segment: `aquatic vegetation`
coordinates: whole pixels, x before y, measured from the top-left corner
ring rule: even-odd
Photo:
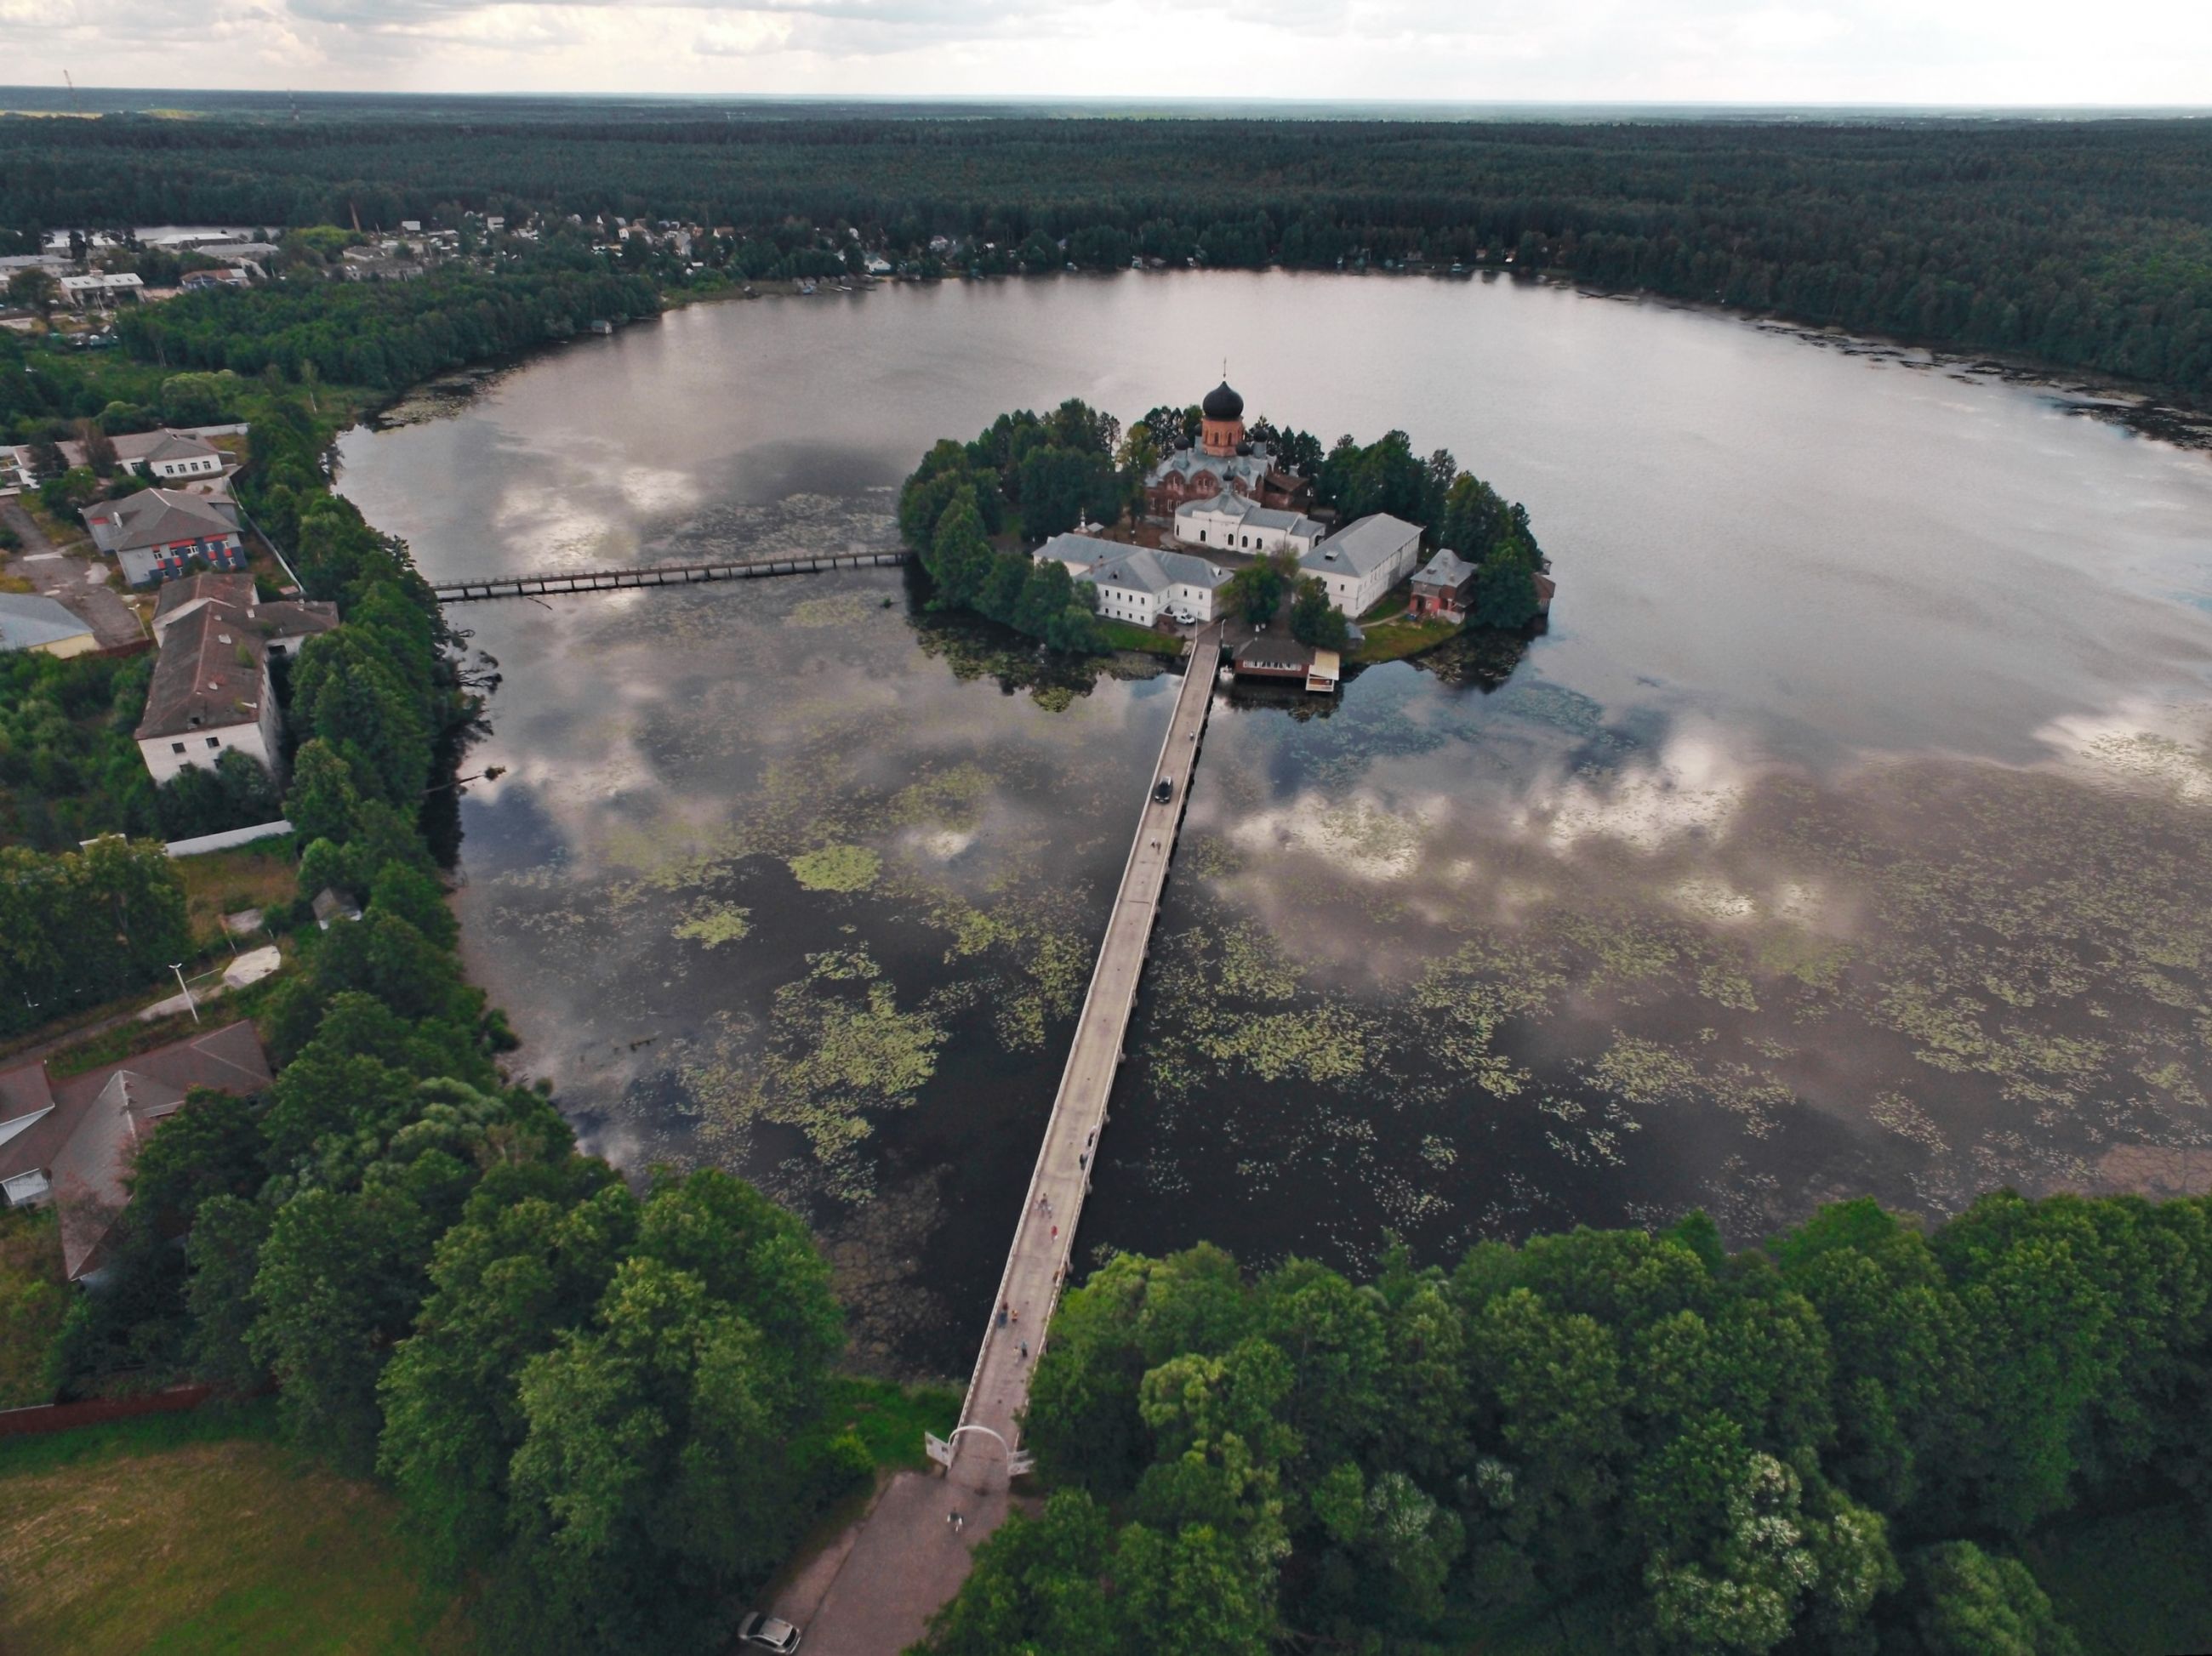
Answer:
[[[937,1054],[947,1036],[944,1022],[930,1010],[901,1010],[896,991],[865,949],[829,950],[808,956],[808,974],[777,988],[757,1051],[743,1026],[725,1026],[702,1061],[685,1063],[681,1077],[708,1116],[708,1137],[743,1152],[763,1124],[795,1129],[804,1136],[823,1192],[843,1201],[860,1201],[874,1189],[874,1169],[859,1150],[873,1130],[870,1114],[910,1106],[935,1071]]]
[[[709,949],[742,940],[751,930],[750,909],[735,904],[704,899],[686,907],[684,919],[672,930],[674,937],[695,941]]]
[[[863,890],[875,883],[881,868],[881,858],[876,852],[862,846],[838,844],[787,858],[793,876],[802,887],[809,890],[848,893]]]

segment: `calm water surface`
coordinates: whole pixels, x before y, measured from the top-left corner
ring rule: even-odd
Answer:
[[[1360,1266],[1395,1233],[1431,1259],[1543,1225],[1657,1222],[1702,1204],[1741,1241],[1849,1192],[1937,1214],[1985,1187],[2202,1189],[2211,1177],[2212,463],[2086,418],[2063,398],[1891,354],[1863,355],[1716,317],[1545,288],[1264,275],[965,285],[696,309],[529,363],[448,416],[346,439],[343,488],[435,578],[750,550],[890,544],[896,483],[933,438],[970,435],[1001,409],[1080,396],[1123,417],[1203,392],[1226,358],[1250,410],[1332,437],[1402,428],[1528,504],[1562,585],[1551,632],[1493,695],[1412,664],[1364,672],[1333,708],[1225,705],[1210,733],[1084,1241],[1155,1252],[1212,1236],[1255,1261],[1303,1252]],[[721,1162],[805,1209],[835,1253],[865,1359],[893,1369],[965,1372],[1174,686],[1139,664],[1057,682],[986,634],[922,616],[898,572],[459,609],[507,674],[481,759],[512,768],[465,800],[465,945],[589,1143],[627,1164]]]

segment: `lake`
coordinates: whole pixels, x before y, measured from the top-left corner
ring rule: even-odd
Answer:
[[[702,306],[550,354],[342,442],[343,488],[435,579],[722,554],[893,544],[896,486],[933,440],[1078,396],[1128,421],[1231,377],[1254,416],[1363,441],[1399,427],[1527,505],[1560,585],[1550,630],[1494,692],[1419,662],[1365,670],[1328,706],[1226,700],[1210,731],[1081,1240],[1085,1257],[1216,1240],[1255,1264],[1299,1253],[1362,1270],[1399,1237],[1425,1261],[1540,1228],[1658,1223],[1703,1205],[1738,1244],[1850,1194],[1938,1216],[1987,1188],[2175,1191],[2212,1187],[2212,464],[2090,416],[2083,399],[1908,354],[1549,286],[1266,274],[1074,276]],[[862,1362],[891,1374],[966,1373],[1176,685],[1146,662],[1054,669],[990,629],[926,614],[912,573],[888,571],[455,608],[505,675],[463,810],[464,947],[587,1144],[628,1167],[726,1165],[809,1215],[835,1259]]]

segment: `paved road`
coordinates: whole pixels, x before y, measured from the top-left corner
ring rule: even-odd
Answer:
[[[924,1638],[929,1617],[957,1592],[970,1569],[973,1551],[1007,1516],[1010,1498],[1004,1488],[987,1494],[961,1489],[933,1473],[898,1473],[863,1520],[775,1595],[769,1611],[803,1628],[805,1656],[894,1656]],[[957,1532],[947,1520],[957,1510],[963,1521]]]
[[[1158,767],[1147,779],[1141,816],[1013,1240],[962,1416],[962,1426],[987,1429],[960,1433],[950,1475],[955,1483],[977,1491],[1005,1487],[1010,1453],[1018,1449],[1018,1418],[1026,1404],[1030,1376],[1066,1269],[1149,942],[1210,704],[1220,653],[1220,628],[1210,626],[1194,640]],[[1155,802],[1152,786],[1162,776],[1172,784],[1171,799]],[[996,1320],[1001,1306],[1008,1315],[1004,1326]]]
[[[21,542],[21,550],[0,561],[0,573],[28,579],[39,592],[55,598],[92,628],[99,646],[104,649],[131,644],[145,637],[144,629],[118,592],[106,582],[112,573],[105,560],[75,556],[59,550],[30,515],[14,500],[0,501],[0,519],[15,529]]]

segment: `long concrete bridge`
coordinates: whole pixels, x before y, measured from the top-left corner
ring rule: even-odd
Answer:
[[[1028,1468],[1018,1441],[1018,1416],[1026,1405],[1030,1378],[1066,1277],[1116,1072],[1211,704],[1222,645],[1218,624],[1194,640],[1158,761],[1152,774],[1065,1067],[953,1440],[933,1455],[945,1464],[953,1483],[978,1490],[991,1489]],[[1162,803],[1154,791],[1164,780],[1170,797]]]
[[[957,1428],[949,1441],[929,1438],[928,1453],[946,1469],[943,1478],[902,1472],[883,1491],[870,1514],[776,1594],[775,1612],[805,1624],[809,1656],[885,1656],[921,1639],[928,1617],[957,1592],[969,1568],[971,1550],[1006,1516],[1009,1480],[1029,1465],[1020,1447],[1019,1421],[1055,1303],[1064,1286],[1133,1004],[1212,702],[1222,645],[1218,625],[1194,641],[1157,765],[1146,779],[1144,804],[1015,1232]],[[1164,779],[1170,797],[1155,796]]]
[[[434,585],[432,591],[441,604],[611,591],[653,586],[680,585],[823,572],[836,569],[896,566],[908,561],[912,555],[904,549],[893,549],[683,561],[586,571],[519,575],[456,581]]]

